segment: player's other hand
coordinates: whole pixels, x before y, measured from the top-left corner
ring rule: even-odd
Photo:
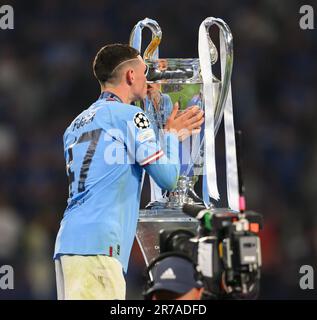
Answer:
[[[180,141],[184,140],[193,134],[199,133],[201,129],[201,125],[203,124],[204,120],[204,112],[196,105],[189,108],[181,112],[179,110],[179,105],[177,101],[174,106],[171,114],[167,120],[165,127],[164,126],[165,131],[172,132],[176,133]]]

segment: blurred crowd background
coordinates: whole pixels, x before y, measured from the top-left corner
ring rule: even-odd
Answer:
[[[9,264],[15,268],[15,290],[0,290],[0,298],[17,299],[56,299],[54,266],[52,258],[55,239],[67,200],[68,189],[63,156],[62,136],[65,129],[75,116],[90,105],[99,96],[99,87],[92,74],[92,61],[98,49],[105,44],[117,42],[127,43],[131,29],[141,19],[149,17],[158,21],[164,33],[160,51],[160,57],[197,57],[198,27],[207,16],[221,17],[228,23],[233,33],[235,54],[232,84],[236,128],[243,130],[243,164],[248,208],[264,214],[265,227],[261,233],[263,261],[261,299],[276,299],[315,298],[315,291],[300,291],[299,286],[299,267],[304,264],[312,265],[317,270],[317,216],[315,210],[317,175],[317,135],[315,123],[317,116],[317,44],[317,30],[303,31],[299,26],[301,2],[286,0],[260,0],[226,1],[184,0],[172,4],[170,0],[150,1],[79,0],[61,1],[46,0],[12,1],[7,0],[0,3],[13,5],[15,15],[14,30],[0,30],[0,265]],[[143,262],[139,249],[135,245],[128,273],[128,299],[141,299]],[[142,206],[147,202],[144,195]]]

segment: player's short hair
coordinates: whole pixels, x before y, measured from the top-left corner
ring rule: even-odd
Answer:
[[[114,76],[113,71],[118,65],[127,60],[136,58],[140,54],[137,50],[130,46],[126,44],[110,44],[101,48],[96,55],[93,64],[93,71],[95,76],[100,84],[104,84]]]

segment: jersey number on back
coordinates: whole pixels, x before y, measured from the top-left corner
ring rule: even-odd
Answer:
[[[68,150],[69,159],[66,167],[69,183],[69,195],[71,198],[73,194],[72,189],[72,184],[75,180],[75,176],[73,171],[71,171],[71,165],[73,161],[73,150],[74,145],[85,142],[90,141],[89,145],[81,166],[79,179],[78,186],[78,193],[85,191],[85,182],[88,174],[89,168],[97,146],[100,136],[102,129],[98,129],[83,133],[79,138]]]

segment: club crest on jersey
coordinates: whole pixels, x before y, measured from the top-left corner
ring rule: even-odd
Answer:
[[[150,123],[146,115],[142,112],[139,112],[135,114],[133,119],[135,126],[139,129],[145,129],[149,128],[150,124]]]

